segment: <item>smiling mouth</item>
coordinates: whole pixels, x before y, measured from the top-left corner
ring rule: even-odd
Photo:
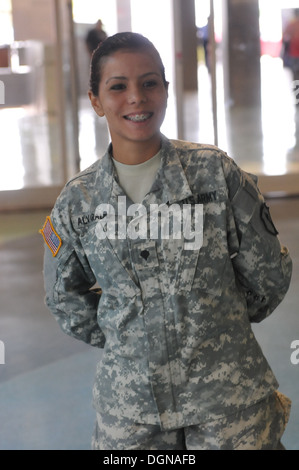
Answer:
[[[144,122],[151,118],[153,114],[154,113],[140,113],[142,114],[137,114],[124,116],[125,119],[130,121],[133,122]]]

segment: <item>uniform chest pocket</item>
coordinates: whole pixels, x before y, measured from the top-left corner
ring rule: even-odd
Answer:
[[[96,232],[96,224],[92,224],[89,228],[81,237],[80,240],[95,275],[99,284],[103,290],[112,286],[113,286],[123,292],[125,292],[128,297],[139,294],[140,291],[138,287],[135,283],[126,267],[129,263],[129,252],[126,244],[126,240],[115,240],[115,247],[113,246],[108,238],[98,239]]]
[[[205,204],[204,209],[202,232],[202,237],[200,246],[192,250],[187,250],[183,249],[181,253],[181,259],[179,271],[179,290],[189,291],[193,288],[216,295],[222,290],[222,282],[228,257],[227,234],[226,207],[225,202],[218,201]]]

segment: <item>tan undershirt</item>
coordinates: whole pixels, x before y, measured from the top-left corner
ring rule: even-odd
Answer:
[[[120,185],[131,200],[135,203],[141,203],[145,196],[150,190],[154,181],[155,177],[160,165],[161,159],[161,153],[160,151],[154,156],[145,162],[135,165],[130,165],[118,162],[114,158],[113,160],[118,176]]]

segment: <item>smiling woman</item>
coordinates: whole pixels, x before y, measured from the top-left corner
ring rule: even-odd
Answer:
[[[89,97],[96,113],[101,117],[106,117],[111,135],[114,159],[122,163],[131,164],[141,164],[157,154],[161,144],[160,128],[164,119],[167,105],[168,91],[168,84],[165,78],[164,66],[158,53],[152,44],[142,36],[130,33],[114,35],[114,41],[97,49],[92,59]]]
[[[261,321],[273,312],[288,290],[293,265],[287,249],[281,245],[255,176],[246,173],[218,147],[167,138],[160,130],[168,102],[168,86],[159,54],[150,41],[137,33],[118,33],[102,42],[93,54],[89,98],[96,113],[107,120],[112,140],[103,157],[68,182],[58,198],[48,221],[59,242],[54,248],[46,247],[44,270],[47,304],[65,333],[104,350],[97,372],[93,395],[97,418],[92,448],[104,450],[277,450],[289,416],[290,401],[277,390],[277,381],[252,332],[251,323]]]

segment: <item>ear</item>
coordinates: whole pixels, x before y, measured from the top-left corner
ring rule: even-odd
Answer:
[[[98,116],[103,117],[105,114],[102,107],[101,103],[98,96],[92,95],[94,94],[90,91],[88,91],[88,95],[92,106]]]
[[[168,80],[165,84],[166,94],[167,92],[167,99],[169,96],[169,83]]]

